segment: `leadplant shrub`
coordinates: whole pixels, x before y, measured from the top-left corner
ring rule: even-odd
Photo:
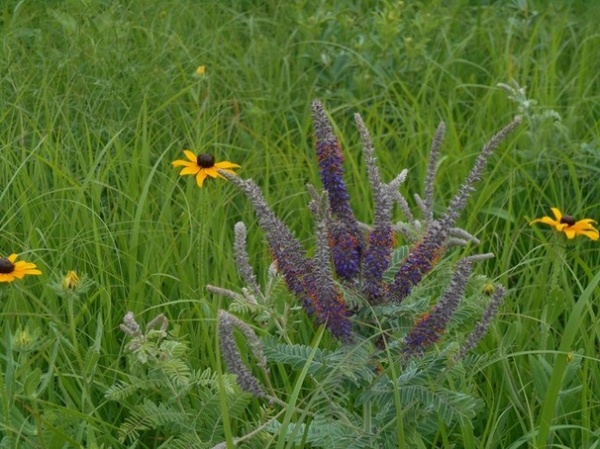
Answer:
[[[219,331],[221,351],[226,364],[244,390],[285,410],[283,417],[268,419],[260,429],[276,440],[331,449],[404,447],[427,440],[442,427],[469,426],[480,406],[474,394],[473,374],[479,359],[468,355],[486,332],[506,293],[505,288],[481,275],[472,280],[473,263],[494,256],[490,254],[467,255],[454,264],[455,254],[447,258],[448,250],[479,241],[456,224],[492,153],[522,120],[518,116],[484,145],[467,177],[441,216],[434,216],[435,177],[446,126],[441,122],[434,136],[422,196],[414,194],[422,218],[416,218],[400,189],[408,173],[406,169],[388,183],[382,179],[369,131],[359,114],[355,114],[374,203],[374,222],[369,225],[359,222],[352,210],[344,178],[342,149],[320,101],[312,102],[316,148],[322,188],[308,186],[310,198],[309,208],[314,217],[314,251],[308,251],[270,208],[255,181],[220,171],[251,200],[273,257],[265,288],[259,287],[246,250],[246,225],[238,222],[235,227],[235,255],[238,269],[246,284],[240,293],[209,285],[208,290],[230,298],[229,312],[219,312]],[[309,341],[295,341],[294,322],[299,320],[293,304],[299,304],[319,328]],[[276,374],[282,371],[296,371],[296,383],[290,388],[277,388]],[[290,307],[281,310],[276,287],[281,278],[293,298]],[[234,338],[236,328],[242,333],[253,353],[249,357]],[[396,206],[403,216],[401,221],[393,221]],[[255,367],[246,366],[242,360],[255,360]],[[249,439],[242,435],[237,442]]]

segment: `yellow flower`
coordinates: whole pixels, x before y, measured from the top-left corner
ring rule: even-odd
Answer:
[[[530,225],[538,222],[553,226],[557,231],[565,233],[568,239],[572,239],[578,235],[584,235],[595,241],[599,239],[600,235],[598,230],[591,224],[597,222],[591,219],[584,219],[577,221],[572,217],[567,215],[562,215],[561,211],[557,208],[551,208],[551,209],[555,217],[555,220],[547,216],[531,221]]]
[[[487,282],[483,287],[482,292],[487,296],[492,296],[495,290],[495,287],[493,283],[491,282]]]
[[[189,161],[183,160],[176,160],[172,162],[173,167],[181,166],[186,167],[181,170],[180,175],[195,175],[198,186],[202,187],[205,179],[209,176],[213,178],[222,177],[218,172],[218,170],[223,170],[232,174],[236,174],[230,169],[235,168],[240,168],[239,165],[227,161],[217,162],[216,164],[213,156],[208,154],[200,154],[196,156],[192,151],[184,150],[184,153]]]
[[[64,278],[62,283],[62,287],[66,290],[75,290],[77,287],[80,281],[79,277],[76,272],[72,270],[68,272]]]
[[[12,282],[17,279],[21,279],[26,275],[40,275],[41,272],[34,263],[22,261],[15,262],[18,256],[17,254],[11,254],[8,258],[0,258],[0,282]]]
[[[196,71],[195,71],[197,75],[201,76],[205,75],[205,73],[206,69],[204,65],[201,65],[197,67]]]

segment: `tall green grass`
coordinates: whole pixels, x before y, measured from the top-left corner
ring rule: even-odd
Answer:
[[[485,411],[469,428],[443,431],[425,447],[597,447],[600,437],[598,289],[599,244],[581,237],[572,242],[555,238],[549,228],[527,226],[528,220],[547,214],[553,205],[578,218],[600,218],[600,148],[599,7],[588,1],[440,2],[345,1],[328,4],[298,1],[54,1],[42,2],[5,0],[0,7],[0,256],[16,252],[39,266],[44,275],[0,286],[1,386],[5,413],[0,419],[0,436],[28,435],[20,447],[121,447],[115,432],[128,413],[103,395],[123,374],[123,336],[117,326],[129,309],[144,322],[164,312],[191,344],[190,362],[199,369],[217,366],[215,311],[226,304],[204,291],[207,283],[234,288],[240,284],[232,254],[234,222],[244,220],[248,225],[251,262],[264,274],[270,259],[249,204],[228,182],[212,181],[199,190],[191,178],[180,178],[170,164],[186,147],[241,164],[240,176],[255,178],[278,214],[309,248],[312,220],[306,210],[305,183],[318,184],[310,116],[310,100],[320,98],[334,118],[346,155],[347,180],[356,215],[364,222],[372,219],[366,175],[352,114],[359,111],[370,129],[385,180],[408,167],[407,193],[421,192],[431,139],[439,120],[447,123],[436,201],[441,212],[464,178],[483,142],[519,109],[496,84],[516,80],[536,103],[525,114],[527,126],[496,154],[460,225],[482,240],[476,251],[496,253],[496,258],[480,268],[509,287],[510,293],[494,326],[476,351],[491,358],[477,375]],[[86,275],[92,286],[72,307],[50,287],[72,268]],[[14,336],[24,329],[37,336],[35,349],[25,354],[14,351]],[[263,410],[255,401],[233,428],[250,430]],[[580,364],[570,372],[571,353],[581,355]],[[143,441],[137,447],[159,447],[161,441]],[[208,68],[204,77],[194,75],[199,64]],[[294,389],[281,372],[281,385]],[[36,368],[45,375],[35,384]]]

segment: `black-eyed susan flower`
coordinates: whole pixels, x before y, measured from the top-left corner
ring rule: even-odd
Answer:
[[[184,166],[180,173],[181,176],[188,175],[195,175],[198,186],[202,188],[204,180],[208,177],[216,178],[221,176],[218,171],[219,169],[234,175],[236,174],[230,169],[235,168],[240,168],[240,166],[234,163],[228,161],[216,162],[214,156],[207,154],[203,154],[195,155],[192,151],[184,150],[184,153],[188,160],[176,160],[172,162],[173,167]]]
[[[565,233],[568,239],[572,239],[578,235],[584,235],[595,241],[599,239],[600,235],[598,230],[593,225],[596,221],[589,219],[584,219],[577,221],[572,217],[567,215],[562,215],[561,211],[557,208],[551,208],[551,209],[555,217],[555,220],[547,216],[531,221],[530,224],[541,223],[553,226],[557,231]]]
[[[34,263],[31,263],[23,261],[16,261],[18,254],[12,254],[4,259],[4,257],[0,258],[0,282],[12,282],[17,279],[21,279],[27,275],[40,275],[41,272]]]

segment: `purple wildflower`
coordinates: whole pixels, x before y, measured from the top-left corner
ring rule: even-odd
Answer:
[[[315,284],[318,289],[314,304],[317,309],[316,314],[318,324],[323,321],[334,337],[347,342],[351,340],[352,336],[351,322],[347,318],[348,312],[340,290],[334,283],[330,262],[331,258],[330,249],[328,245],[328,224],[330,220],[328,195],[326,191],[319,195],[314,187],[309,184],[308,189],[312,199],[309,205],[310,210],[314,214],[316,223],[316,253],[314,257],[314,268]]]
[[[242,332],[247,339],[253,354],[257,358],[259,365],[264,368],[266,365],[266,360],[262,352],[262,347],[260,341],[250,326],[227,312],[220,309],[218,313],[218,328],[219,342],[223,358],[229,370],[233,373],[237,375],[237,382],[241,388],[257,397],[264,397],[265,393],[262,387],[243,362],[241,357],[240,352],[234,337],[234,327]]]
[[[484,146],[477,158],[474,165],[469,174],[457,193],[451,201],[444,216],[440,220],[445,228],[452,228],[466,205],[471,194],[475,189],[474,184],[483,178],[483,172],[489,158],[504,139],[521,124],[522,116],[517,116],[507,125],[493,136]]]
[[[432,222],[423,239],[412,250],[404,261],[395,276],[394,284],[388,292],[392,300],[399,302],[408,296],[413,286],[417,285],[426,273],[432,269],[436,262],[443,254],[448,243],[447,239],[460,214],[465,207],[476,182],[482,179],[484,169],[490,156],[500,144],[521,122],[521,117],[516,117],[513,121],[498,132],[485,144],[471,171],[448,207],[446,212],[439,220]],[[432,148],[439,147],[443,129],[439,128]],[[423,203],[424,212],[427,213],[427,204]],[[427,197],[431,197],[428,192]]]
[[[316,142],[316,152],[320,169],[320,175],[324,188],[329,193],[330,208],[333,222],[329,228],[329,240],[331,247],[334,266],[339,277],[347,281],[354,281],[360,275],[360,263],[364,240],[357,221],[350,206],[349,195],[343,177],[343,157],[338,139],[334,135],[332,127],[320,101],[314,100],[312,105]]]
[[[286,225],[278,219],[268,205],[256,183],[251,179],[246,180],[223,171],[218,172],[243,191],[252,203],[259,219],[260,226],[265,232],[269,246],[276,264],[291,292],[302,298],[303,305],[310,306],[310,299],[306,297],[307,293],[303,280],[312,270],[311,264],[306,257],[305,251]]]
[[[235,238],[234,251],[238,270],[255,297],[262,298],[262,293],[258,284],[252,267],[250,264],[248,254],[246,248],[246,228],[244,222],[239,222],[235,224],[234,231]]]
[[[486,333],[492,320],[496,314],[506,294],[506,291],[502,285],[498,284],[494,286],[494,291],[489,304],[483,315],[481,320],[471,334],[470,334],[460,350],[457,360],[461,359],[471,350],[472,350]]]
[[[251,179],[246,180],[223,171],[218,172],[243,191],[251,201],[259,219],[259,223],[265,234],[274,259],[289,289],[300,301],[306,312],[310,315],[316,315],[317,323],[325,323],[334,336],[343,340],[348,340],[350,333],[350,324],[348,320],[346,306],[341,297],[326,289],[321,282],[322,278],[313,260],[306,257],[306,253],[302,246],[283,222],[277,218],[268,205],[256,183]]]
[[[426,173],[425,190],[425,199],[423,203],[425,218],[429,224],[433,221],[434,184],[441,145],[445,134],[446,127],[444,122],[441,122],[438,126],[431,147],[429,155],[428,169]]]
[[[372,304],[378,304],[383,302],[387,295],[388,286],[383,280],[383,275],[389,266],[390,256],[390,248],[394,248],[395,240],[391,224],[383,224],[374,228],[370,233],[368,239],[368,246],[364,258],[363,290]]]
[[[382,182],[369,132],[359,114],[355,114],[355,119],[361,136],[369,180],[373,193],[375,210],[374,211],[374,228],[369,234],[367,247],[364,254],[363,267],[363,289],[371,303],[376,304],[383,302],[386,294],[386,286],[383,280],[383,275],[389,266],[392,250],[395,244],[395,239],[391,220],[394,198],[391,192],[391,187]],[[403,180],[404,176],[399,176],[393,182],[396,189]]]
[[[470,274],[472,270],[472,260],[468,258],[460,261],[452,278],[450,283],[440,301],[435,305],[431,311],[423,315],[405,338],[405,342],[406,346],[404,350],[405,354],[409,356],[416,355],[422,355],[429,347],[437,342],[446,329],[449,322],[457,308],[466,286]]]
[[[400,302],[409,295],[413,287],[420,283],[422,279],[435,265],[445,250],[444,244],[446,239],[447,234],[440,226],[439,222],[434,221],[421,241],[415,245],[402,263],[388,292],[389,299],[396,302]]]

